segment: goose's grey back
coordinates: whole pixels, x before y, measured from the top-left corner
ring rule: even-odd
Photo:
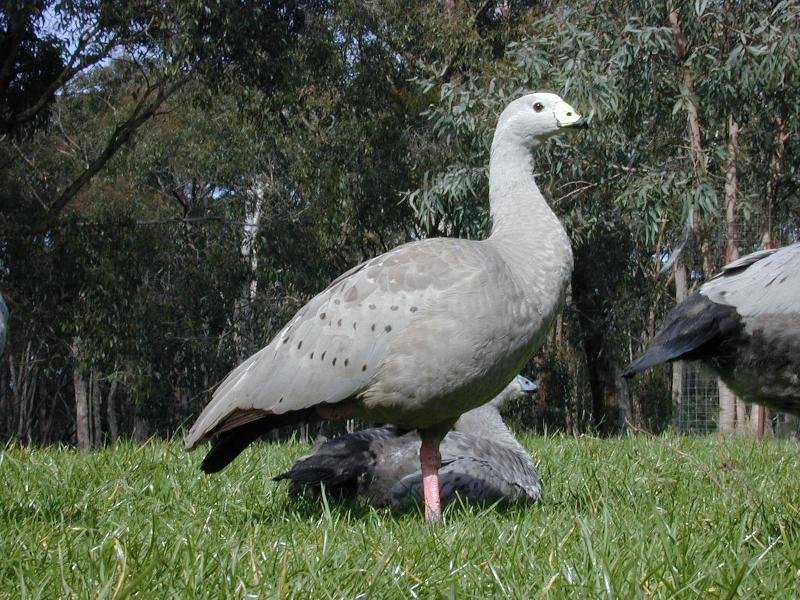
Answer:
[[[733,307],[744,318],[764,315],[800,314],[800,242],[780,249],[759,251],[745,256],[726,265],[719,274],[701,286],[701,293],[716,303]]]

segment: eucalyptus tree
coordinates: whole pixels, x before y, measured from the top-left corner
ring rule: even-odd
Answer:
[[[788,125],[797,121],[794,96],[797,3],[745,3],[741,5],[685,2],[624,5],[601,3],[552,3],[547,14],[525,26],[526,41],[507,45],[502,66],[488,65],[455,82],[439,83],[433,76],[422,82],[424,90],[439,89],[441,98],[429,112],[430,126],[448,157],[445,168],[427,167],[422,185],[406,194],[419,219],[433,230],[445,226],[469,235],[485,227],[485,174],[479,170],[488,148],[487,136],[492,120],[506,98],[526,88],[548,86],[567,94],[584,110],[590,106],[594,128],[570,150],[556,145],[537,162],[546,190],[571,232],[576,258],[572,304],[565,314],[573,336],[564,336],[582,356],[573,355],[572,380],[580,389],[568,391],[574,409],[587,411],[596,425],[614,426],[632,412],[646,420],[651,398],[664,397],[649,380],[637,385],[634,406],[625,406],[626,389],[619,377],[620,362],[646,339],[669,301],[665,284],[657,278],[664,260],[671,264],[684,246],[692,283],[721,264],[725,246],[717,234],[722,228],[735,235],[738,216],[749,215],[763,202],[764,192],[780,183],[787,196],[794,191],[785,157]],[[759,161],[757,139],[765,141],[772,158]]]

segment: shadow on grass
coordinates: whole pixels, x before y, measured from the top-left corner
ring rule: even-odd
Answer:
[[[287,517],[309,520],[323,519],[328,522],[349,521],[365,521],[374,518],[394,520],[400,522],[420,522],[424,520],[424,514],[421,502],[407,504],[401,508],[377,507],[372,506],[362,498],[349,496],[338,497],[319,494],[311,497],[303,496],[287,497],[272,505],[271,509],[264,509],[250,513],[250,519],[263,523],[271,523],[285,521]],[[502,501],[484,502],[469,501],[457,495],[444,506],[444,519],[457,521],[484,517],[499,518],[514,520],[537,508],[541,501],[533,503],[510,503]]]

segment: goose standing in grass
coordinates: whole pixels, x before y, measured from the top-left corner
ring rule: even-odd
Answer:
[[[778,410],[800,415],[800,242],[775,250],[763,250],[750,254],[728,264],[715,276],[668,313],[663,324],[643,354],[633,361],[622,375],[629,376],[663,362],[678,360],[699,360],[745,401],[767,405]]]
[[[186,436],[187,451],[213,437],[213,443],[201,466],[206,473],[222,469],[260,435],[273,428],[314,418],[359,418],[419,431],[426,520],[437,521],[441,514],[438,477],[440,462],[439,443],[462,413],[483,404],[500,392],[537,349],[561,306],[573,264],[569,237],[534,183],[532,150],[564,129],[585,126],[585,119],[554,93],[536,92],[512,101],[500,115],[491,149],[489,183],[492,232],[484,241],[438,238],[410,242],[348,270],[302,308],[269,344],[229,373]]]
[[[319,442],[310,456],[298,460],[290,470],[277,476],[275,480],[290,479],[290,494],[316,496],[324,483],[326,493],[332,497],[345,499],[361,497],[374,506],[401,509],[421,501],[422,476],[419,462],[420,438],[416,432],[401,433],[393,427],[374,427]],[[541,497],[541,488],[539,475],[529,455],[502,420],[499,410],[507,401],[525,396],[536,390],[536,384],[518,374],[502,392],[488,403],[463,414],[440,444],[442,464],[439,474],[441,502],[446,503],[457,495],[467,502],[533,502]]]

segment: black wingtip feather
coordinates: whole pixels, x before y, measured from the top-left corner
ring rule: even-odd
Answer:
[[[265,419],[260,419],[223,433],[213,441],[211,448],[204,458],[201,464],[201,470],[208,474],[219,472],[237,457],[246,447],[272,428],[264,423]]]
[[[274,429],[300,422],[307,422],[315,418],[315,413],[310,409],[305,410],[293,411],[278,415],[269,415],[222,433],[215,438],[209,451],[204,458],[201,464],[201,470],[208,474],[219,472],[231,462],[249,445],[263,435]]]
[[[354,494],[360,477],[374,468],[375,454],[371,449],[372,442],[379,437],[395,435],[394,431],[387,428],[373,428],[341,436],[327,441],[318,448],[315,453],[294,463],[289,470],[274,477],[275,482],[286,479],[291,481],[290,492],[297,493],[308,488],[319,488],[323,483],[332,495],[342,496]]]
[[[621,374],[628,378],[655,365],[680,359],[694,360],[714,356],[724,347],[731,337],[735,337],[743,326],[735,307],[715,303],[699,292],[695,292],[668,313],[661,328],[656,334],[643,354],[636,358]]]

